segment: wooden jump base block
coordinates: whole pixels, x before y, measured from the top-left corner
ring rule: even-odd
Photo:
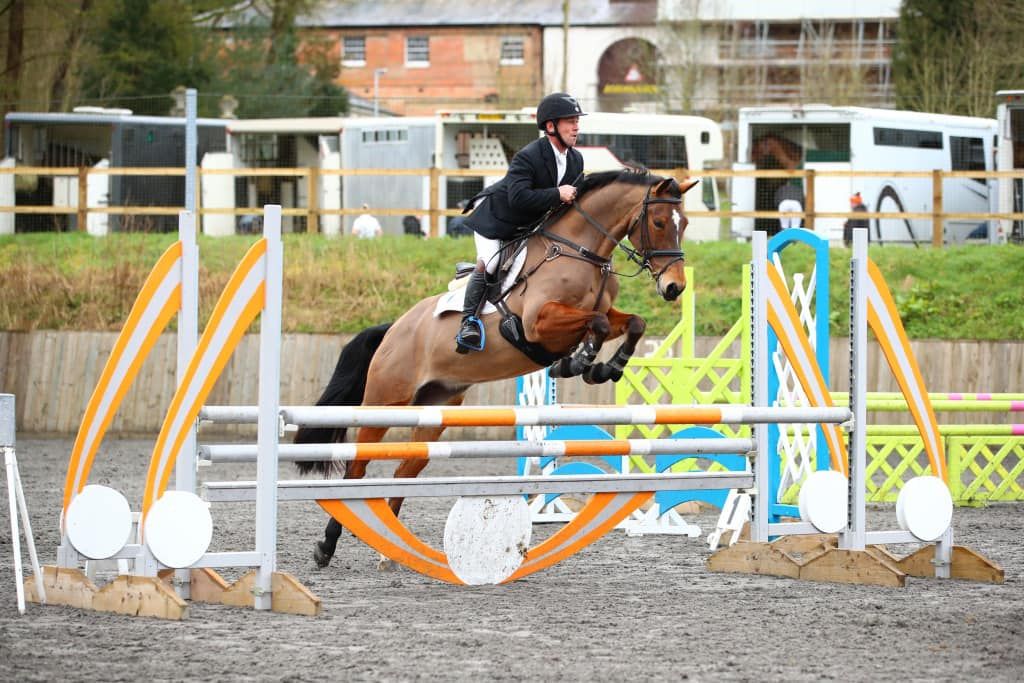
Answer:
[[[937,578],[936,545],[929,544],[902,558],[895,556],[883,545],[871,545],[862,550],[845,550],[838,547],[838,535],[784,536],[770,543],[758,543],[742,540],[717,552],[707,560],[708,570],[716,572],[758,574],[806,580],[897,587],[904,587],[907,577]],[[952,549],[948,578],[991,583],[1004,583],[1004,571],[999,565],[966,547],[955,545]]]
[[[41,568],[47,605],[59,605],[134,616],[144,616],[175,620],[185,619],[188,615],[188,603],[177,595],[172,586],[175,571],[170,569],[161,570],[157,577],[121,575],[102,587],[97,587],[80,569],[45,565]],[[233,583],[228,583],[213,568],[190,569],[190,601],[195,602],[252,608],[254,604],[254,589],[255,571],[248,572]],[[271,611],[306,616],[318,616],[322,610],[321,601],[291,575],[284,572],[273,572],[272,579]],[[33,575],[24,580],[27,601],[40,603]]]

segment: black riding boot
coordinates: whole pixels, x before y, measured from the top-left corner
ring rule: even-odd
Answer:
[[[457,343],[456,351],[464,354],[471,350],[482,350],[484,342],[483,333],[483,326],[477,315],[483,301],[487,288],[487,273],[483,270],[479,270],[472,273],[466,286],[466,292],[464,301],[462,322],[456,339]]]

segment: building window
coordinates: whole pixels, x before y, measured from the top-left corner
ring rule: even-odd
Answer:
[[[425,36],[407,36],[406,43],[405,66],[422,67],[429,66],[429,37]]]
[[[500,64],[504,65],[520,65],[524,64],[524,40],[522,36],[503,36],[501,42]]]
[[[348,36],[343,38],[342,63],[345,66],[365,66],[365,36]]]

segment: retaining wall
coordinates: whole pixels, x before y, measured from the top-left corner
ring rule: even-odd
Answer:
[[[85,406],[116,338],[115,332],[0,332],[0,392],[17,395],[17,430],[25,434],[74,434]],[[920,341],[912,343],[929,391],[994,392],[1020,392],[1024,378],[1024,342]],[[155,435],[173,393],[175,377],[175,334],[163,334],[111,425],[110,433],[121,435]],[[316,400],[333,370],[339,351],[350,335],[285,334],[282,339],[281,404],[311,404]],[[209,404],[255,404],[257,395],[258,335],[246,336],[213,391]],[[612,385],[592,387],[574,379],[560,383],[558,396],[563,403],[614,403]],[[497,405],[514,403],[515,381],[511,380],[472,387],[465,404]],[[867,385],[870,391],[899,391],[877,346],[872,340],[869,350]],[[831,387],[840,392],[848,389],[848,352],[845,338],[831,339]],[[940,424],[1019,422],[1006,414],[976,413],[938,414]],[[871,423],[909,423],[907,414],[874,414]],[[490,433],[472,432],[479,438],[513,438],[511,428],[493,428]],[[718,339],[697,338],[697,355],[706,354]],[[462,430],[452,429],[450,437],[463,439]],[[739,356],[738,348],[728,355]],[[649,348],[641,344],[640,353]]]

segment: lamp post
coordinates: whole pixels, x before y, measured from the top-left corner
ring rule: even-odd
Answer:
[[[377,118],[379,111],[379,101],[378,97],[379,81],[381,75],[387,72],[387,68],[375,68],[373,72],[373,116]]]

